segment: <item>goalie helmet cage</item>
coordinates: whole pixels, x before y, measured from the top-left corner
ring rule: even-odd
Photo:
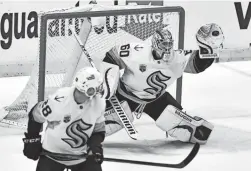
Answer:
[[[19,127],[25,127],[27,123],[27,116],[28,112],[36,102],[44,100],[47,96],[58,88],[64,86],[69,86],[76,71],[80,68],[86,65],[90,65],[83,55],[82,51],[72,32],[74,30],[84,44],[86,49],[94,61],[98,68],[106,52],[110,50],[113,46],[120,44],[134,42],[141,42],[150,43],[151,35],[158,29],[168,28],[173,35],[175,43],[173,47],[183,49],[184,43],[185,10],[181,7],[154,7],[138,5],[139,6],[110,6],[88,5],[83,7],[77,7],[69,9],[63,9],[42,14],[40,18],[40,33],[38,58],[26,87],[13,104],[5,108],[6,116],[2,121],[6,124],[15,125]],[[181,95],[181,89],[177,90],[176,97],[178,99],[177,95]],[[16,114],[22,109],[23,114]],[[105,21],[103,25],[101,24],[103,20]],[[55,72],[48,72],[48,70],[53,71]]]

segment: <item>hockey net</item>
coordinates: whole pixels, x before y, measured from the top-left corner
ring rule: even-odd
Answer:
[[[85,47],[96,64],[99,65],[106,52],[110,50],[115,45],[132,42],[141,42],[150,43],[152,34],[158,29],[168,28],[171,32],[175,41],[174,48],[183,48],[184,32],[184,10],[180,7],[161,7],[139,6],[109,6],[87,5],[89,6],[65,9],[44,13],[39,17],[40,23],[40,41],[39,50],[36,63],[34,67],[27,85],[19,96],[11,105],[1,109],[0,112],[1,125],[8,126],[15,126],[25,128],[27,125],[27,118],[29,110],[39,101],[41,101],[58,88],[64,86],[70,86],[74,75],[77,70],[82,67],[89,64],[72,32],[74,32],[78,35],[85,45]]]

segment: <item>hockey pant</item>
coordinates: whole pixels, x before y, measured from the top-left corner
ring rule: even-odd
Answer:
[[[70,171],[102,171],[102,169],[101,165],[95,162],[94,160],[86,158],[88,159],[86,161],[76,165],[71,166],[67,166],[53,160],[43,155],[39,158],[37,166],[36,171],[65,171],[63,170],[67,168],[72,170]]]

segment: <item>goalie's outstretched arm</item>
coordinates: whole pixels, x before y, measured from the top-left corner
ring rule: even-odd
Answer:
[[[199,50],[194,50],[196,51],[191,51],[191,55],[188,60],[188,62],[186,66],[185,71],[187,73],[192,73],[194,74],[199,73],[204,71],[211,66],[214,61],[214,59],[212,58],[206,58],[204,59],[200,58],[200,55]]]
[[[126,66],[126,65],[123,60],[119,57],[118,52],[118,50],[119,46],[115,46],[107,52],[103,60],[103,62],[105,62],[119,66],[120,71],[121,70],[125,68]]]

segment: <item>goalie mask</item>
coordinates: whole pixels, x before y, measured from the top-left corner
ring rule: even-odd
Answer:
[[[79,91],[83,93],[88,97],[92,98],[94,96],[99,93],[103,94],[103,78],[101,74],[94,68],[90,67],[86,67],[81,69],[77,72],[73,82],[73,86],[75,86]]]
[[[154,34],[152,38],[152,46],[153,56],[155,60],[163,60],[164,62],[168,62],[172,61],[173,57],[173,53],[172,55],[173,49],[173,40],[171,32],[166,29],[162,30],[157,30]]]

